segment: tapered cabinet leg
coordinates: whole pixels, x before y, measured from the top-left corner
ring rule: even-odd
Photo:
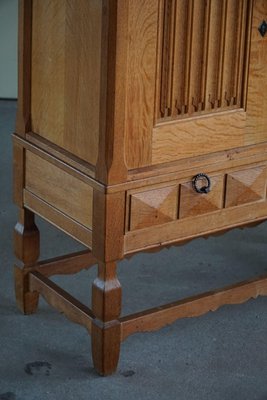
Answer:
[[[40,249],[39,231],[34,221],[34,214],[28,210],[23,208],[20,210],[19,219],[14,230],[14,247],[17,258],[23,262],[23,268],[15,267],[15,289],[17,304],[21,311],[25,314],[30,314],[36,311],[38,304],[38,292],[30,292],[29,287],[29,281],[28,276],[29,266],[33,265],[39,258],[39,247]]]
[[[121,337],[121,330],[120,323],[118,320],[121,310],[121,287],[116,275],[116,262],[102,263],[101,261],[98,265],[98,276],[93,283],[92,292],[92,311],[96,317],[92,326],[92,355],[95,368],[100,375],[107,375],[111,374],[116,370],[119,358]]]

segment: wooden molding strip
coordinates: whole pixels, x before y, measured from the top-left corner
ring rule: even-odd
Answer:
[[[29,273],[29,287],[32,292],[36,291],[43,296],[48,303],[62,313],[69,319],[74,322],[83,326],[91,333],[92,320],[95,318],[91,310],[69,294],[53,282],[38,272],[34,271]]]
[[[200,236],[208,236],[221,230],[237,228],[241,226],[266,220],[267,206],[266,200],[244,204],[237,207],[231,207],[201,215],[179,219],[157,226],[157,228],[151,227],[129,232],[125,236],[125,255],[131,253],[138,251],[145,251],[152,247],[167,246],[173,243],[188,241]],[[226,221],[232,222],[227,224]]]
[[[262,276],[257,278],[238,283],[224,288],[194,296],[165,305],[127,316],[120,319],[122,336],[121,339],[122,341],[131,335],[137,332],[143,332],[154,331],[174,322],[178,319],[188,317],[194,317],[202,315],[210,311],[214,311],[223,305],[228,304],[240,304],[252,298],[256,298],[259,296],[267,296],[267,276]]]
[[[56,156],[47,152],[46,150],[40,147],[37,147],[36,143],[31,143],[27,141],[15,134],[12,135],[14,145],[15,143],[21,146],[49,162],[73,176],[88,184],[90,186],[102,192],[106,191],[105,190],[105,186],[100,183],[90,176],[85,174],[83,171],[79,170],[71,164],[70,160],[66,160],[60,159]]]
[[[97,264],[97,261],[90,250],[86,250],[77,252],[70,254],[39,262],[31,267],[27,268],[27,271],[36,271],[40,273],[44,276],[47,277],[55,275],[64,275],[77,273],[83,269],[88,269],[93,266]]]
[[[91,164],[81,159],[55,144],[33,132],[26,133],[26,140],[35,146],[50,154],[54,157],[76,169],[86,175],[94,179],[95,177],[95,167]]]
[[[39,215],[50,223],[87,247],[91,248],[92,244],[92,231],[83,225],[69,217],[65,214],[55,208],[30,192],[24,189],[24,204],[26,208]]]
[[[32,0],[20,0],[19,5],[18,50],[18,102],[16,120],[16,133],[25,138],[25,134],[31,129],[31,57],[32,25]]]

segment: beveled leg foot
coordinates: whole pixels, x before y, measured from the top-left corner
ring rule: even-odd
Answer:
[[[92,329],[92,355],[95,368],[99,374],[104,376],[112,374],[116,370],[119,359],[121,336],[121,330],[120,323],[118,320],[121,310],[121,287],[116,275],[116,262],[111,262],[109,263],[99,263],[98,268],[98,276],[93,283],[92,300],[92,310],[96,318],[93,322]]]
[[[37,292],[30,292],[28,288],[28,274],[22,269],[16,266],[14,268],[15,290],[16,299],[17,305],[23,314],[27,315],[35,313],[38,307],[39,295]]]
[[[36,311],[38,304],[38,292],[30,292],[29,287],[29,281],[28,276],[29,266],[33,265],[39,258],[39,231],[34,221],[34,214],[26,209],[21,209],[20,211],[19,220],[15,227],[14,234],[14,245],[16,257],[24,263],[22,268],[15,266],[14,276],[15,280],[15,287],[16,299],[18,307],[24,314],[30,314]]]
[[[118,364],[120,352],[120,325],[119,323],[112,325],[104,324],[98,327],[97,322],[93,322],[92,329],[92,335],[91,339],[92,343],[92,355],[94,366],[96,370],[100,375],[105,376],[109,375],[115,372]]]

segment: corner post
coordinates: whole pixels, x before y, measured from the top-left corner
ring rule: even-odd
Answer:
[[[21,208],[20,211],[19,219],[15,227],[14,234],[14,243],[15,253],[18,259],[22,261],[23,265],[23,269],[15,265],[15,289],[17,304],[20,310],[25,314],[31,314],[36,311],[38,304],[38,292],[30,292],[29,287],[28,267],[35,263],[39,257],[39,231],[34,221],[34,214],[27,209]]]
[[[93,283],[92,290],[92,310],[95,316],[92,326],[92,354],[94,365],[99,374],[104,375],[109,375],[115,371],[118,363],[120,350],[121,336],[121,325],[119,319],[121,311],[121,304],[122,290],[116,272],[116,261],[123,258],[125,200],[125,196],[124,192],[114,193],[102,193],[95,190],[94,195],[93,241],[93,247],[92,251],[94,256],[98,261],[98,275]]]
[[[115,371],[119,360],[121,335],[120,324],[118,320],[121,310],[121,287],[116,275],[116,262],[111,262],[107,263],[99,262],[98,267],[98,276],[95,280],[92,287],[92,310],[96,318],[93,322],[92,331],[92,353],[95,369],[102,375],[109,375]]]

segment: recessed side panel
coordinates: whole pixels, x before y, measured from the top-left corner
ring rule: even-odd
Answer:
[[[31,90],[32,130],[39,135],[91,164],[95,165],[98,153],[100,92],[100,69],[102,1],[94,0],[44,0],[33,0],[32,29],[32,77]]]
[[[55,209],[59,211],[75,221],[90,229],[92,228],[93,189],[89,185],[44,159],[27,150],[26,153],[25,189]]]

